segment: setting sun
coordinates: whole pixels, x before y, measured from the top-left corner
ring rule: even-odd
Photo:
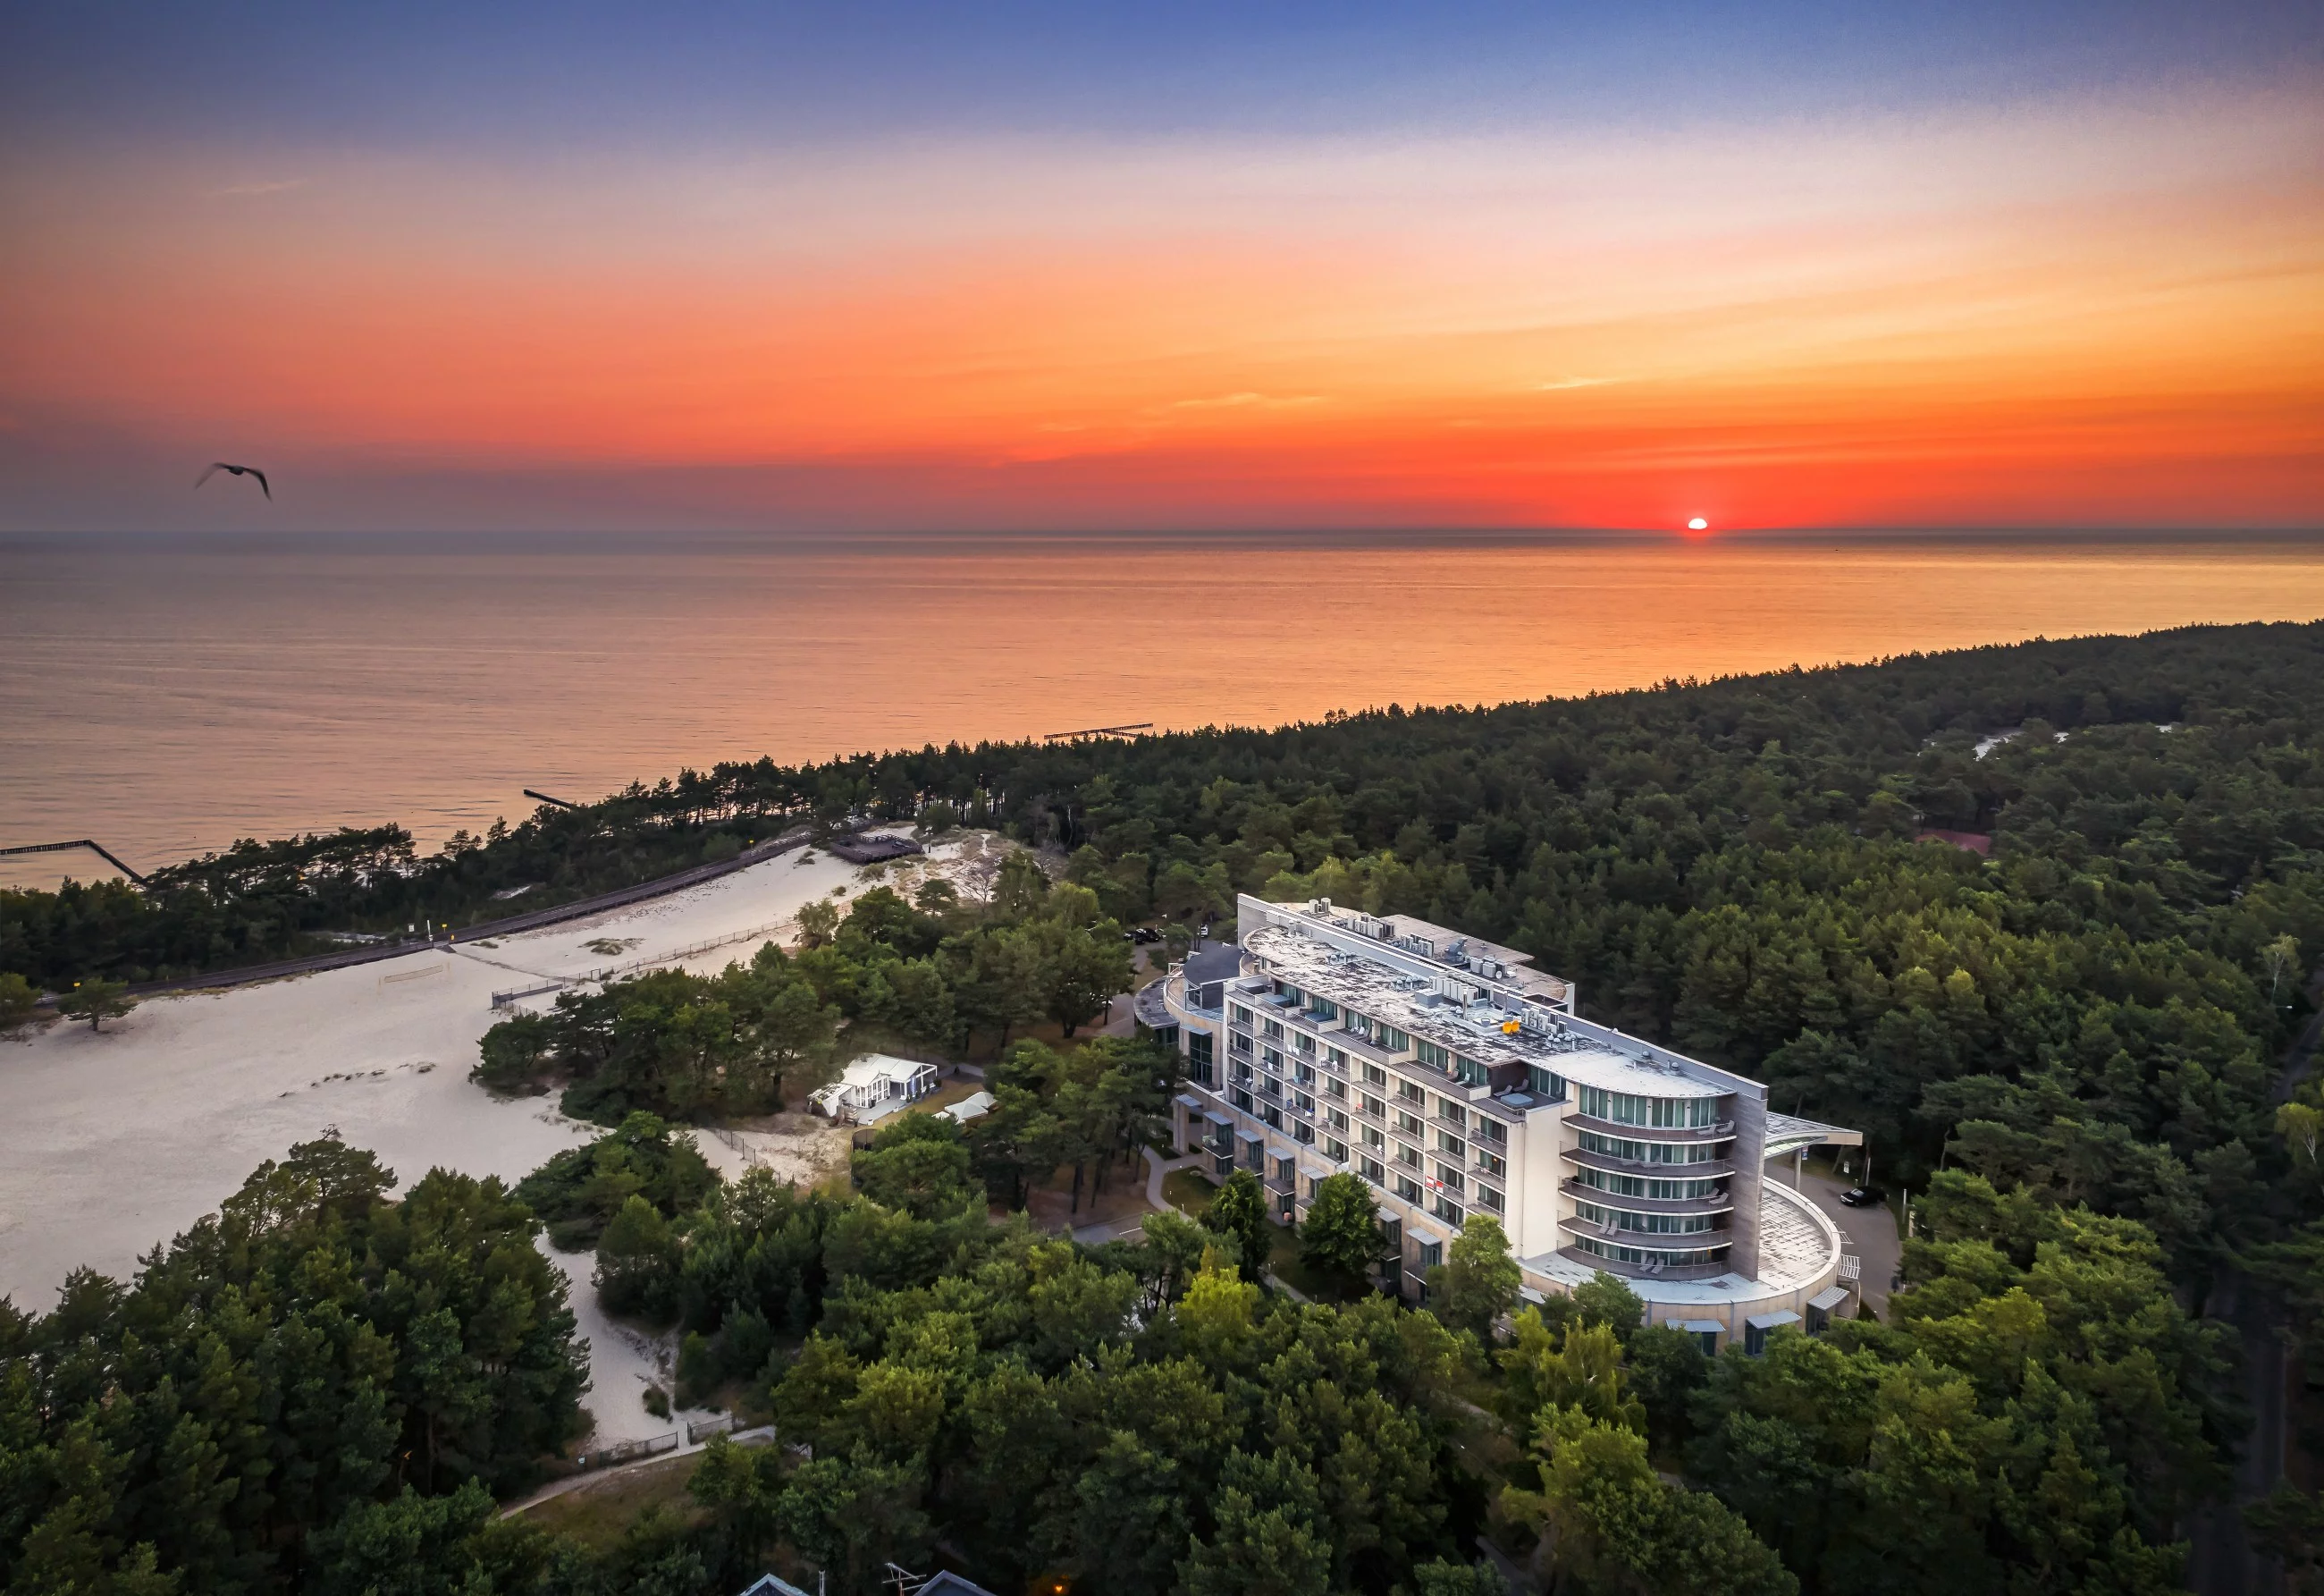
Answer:
[[[1686,523],[1687,529],[1691,531],[1701,531],[1707,530],[1709,523],[1705,518],[1698,516],[1691,519]]]

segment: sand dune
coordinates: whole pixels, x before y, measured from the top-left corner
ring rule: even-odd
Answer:
[[[0,1291],[27,1309],[46,1310],[69,1270],[83,1266],[126,1278],[140,1255],[214,1210],[260,1162],[334,1127],[346,1142],[372,1149],[407,1184],[435,1166],[514,1181],[594,1130],[558,1115],[550,1098],[500,1102],[467,1080],[480,1036],[494,1019],[490,993],[607,965],[591,941],[639,939],[613,963],[640,959],[788,919],[808,899],[859,888],[857,869],[818,852],[810,863],[793,853],[672,896],[497,942],[243,988],[152,1000],[101,1034],[62,1023],[0,1048],[0,1117],[11,1132],[0,1144]],[[572,1259],[576,1306],[597,1349],[595,1374],[601,1438],[616,1439],[654,1427],[637,1403],[650,1352],[623,1344],[588,1300],[586,1255]],[[749,956],[761,936],[709,948],[683,961],[698,971]],[[742,1160],[707,1137],[704,1150],[723,1165]]]

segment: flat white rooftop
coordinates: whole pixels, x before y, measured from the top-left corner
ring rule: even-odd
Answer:
[[[1483,983],[1465,983],[1456,971],[1434,979],[1411,975],[1360,954],[1346,952],[1296,923],[1257,927],[1244,934],[1243,947],[1285,982],[1486,1065],[1517,1063],[1549,1070],[1572,1082],[1619,1093],[1666,1098],[1719,1097],[1735,1090],[1731,1083],[1691,1073],[1688,1060],[1618,1032],[1530,1004],[1498,1001]],[[1513,1033],[1504,1028],[1521,1017],[1528,1022]]]

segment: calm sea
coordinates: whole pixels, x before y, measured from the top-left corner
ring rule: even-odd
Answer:
[[[956,739],[1004,738],[1123,723],[1265,724],[1369,706],[1489,702],[2034,637],[2324,614],[2324,543],[1890,539],[1824,541],[1236,540],[804,542],[483,540],[0,541],[0,844],[93,836],[139,866],[180,859],[243,836],[400,819],[427,842],[530,810],[525,787],[577,798],[727,757],[803,759]],[[0,861],[11,883],[52,884],[65,860]]]

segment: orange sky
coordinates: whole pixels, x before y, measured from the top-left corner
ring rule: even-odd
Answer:
[[[193,151],[0,166],[12,239],[0,295],[0,475],[17,528],[71,520],[67,486],[102,475],[101,519],[245,516],[223,495],[187,507],[180,480],[212,457],[263,459],[282,482],[281,511],[321,525],[556,521],[587,502],[632,524],[999,526],[1442,524],[1739,528],[1812,525],[2313,525],[2324,521],[2324,97],[2287,91],[2192,107],[2107,101],[1639,134],[1072,143],[1026,139],[770,151],[715,159],[452,160]]]

